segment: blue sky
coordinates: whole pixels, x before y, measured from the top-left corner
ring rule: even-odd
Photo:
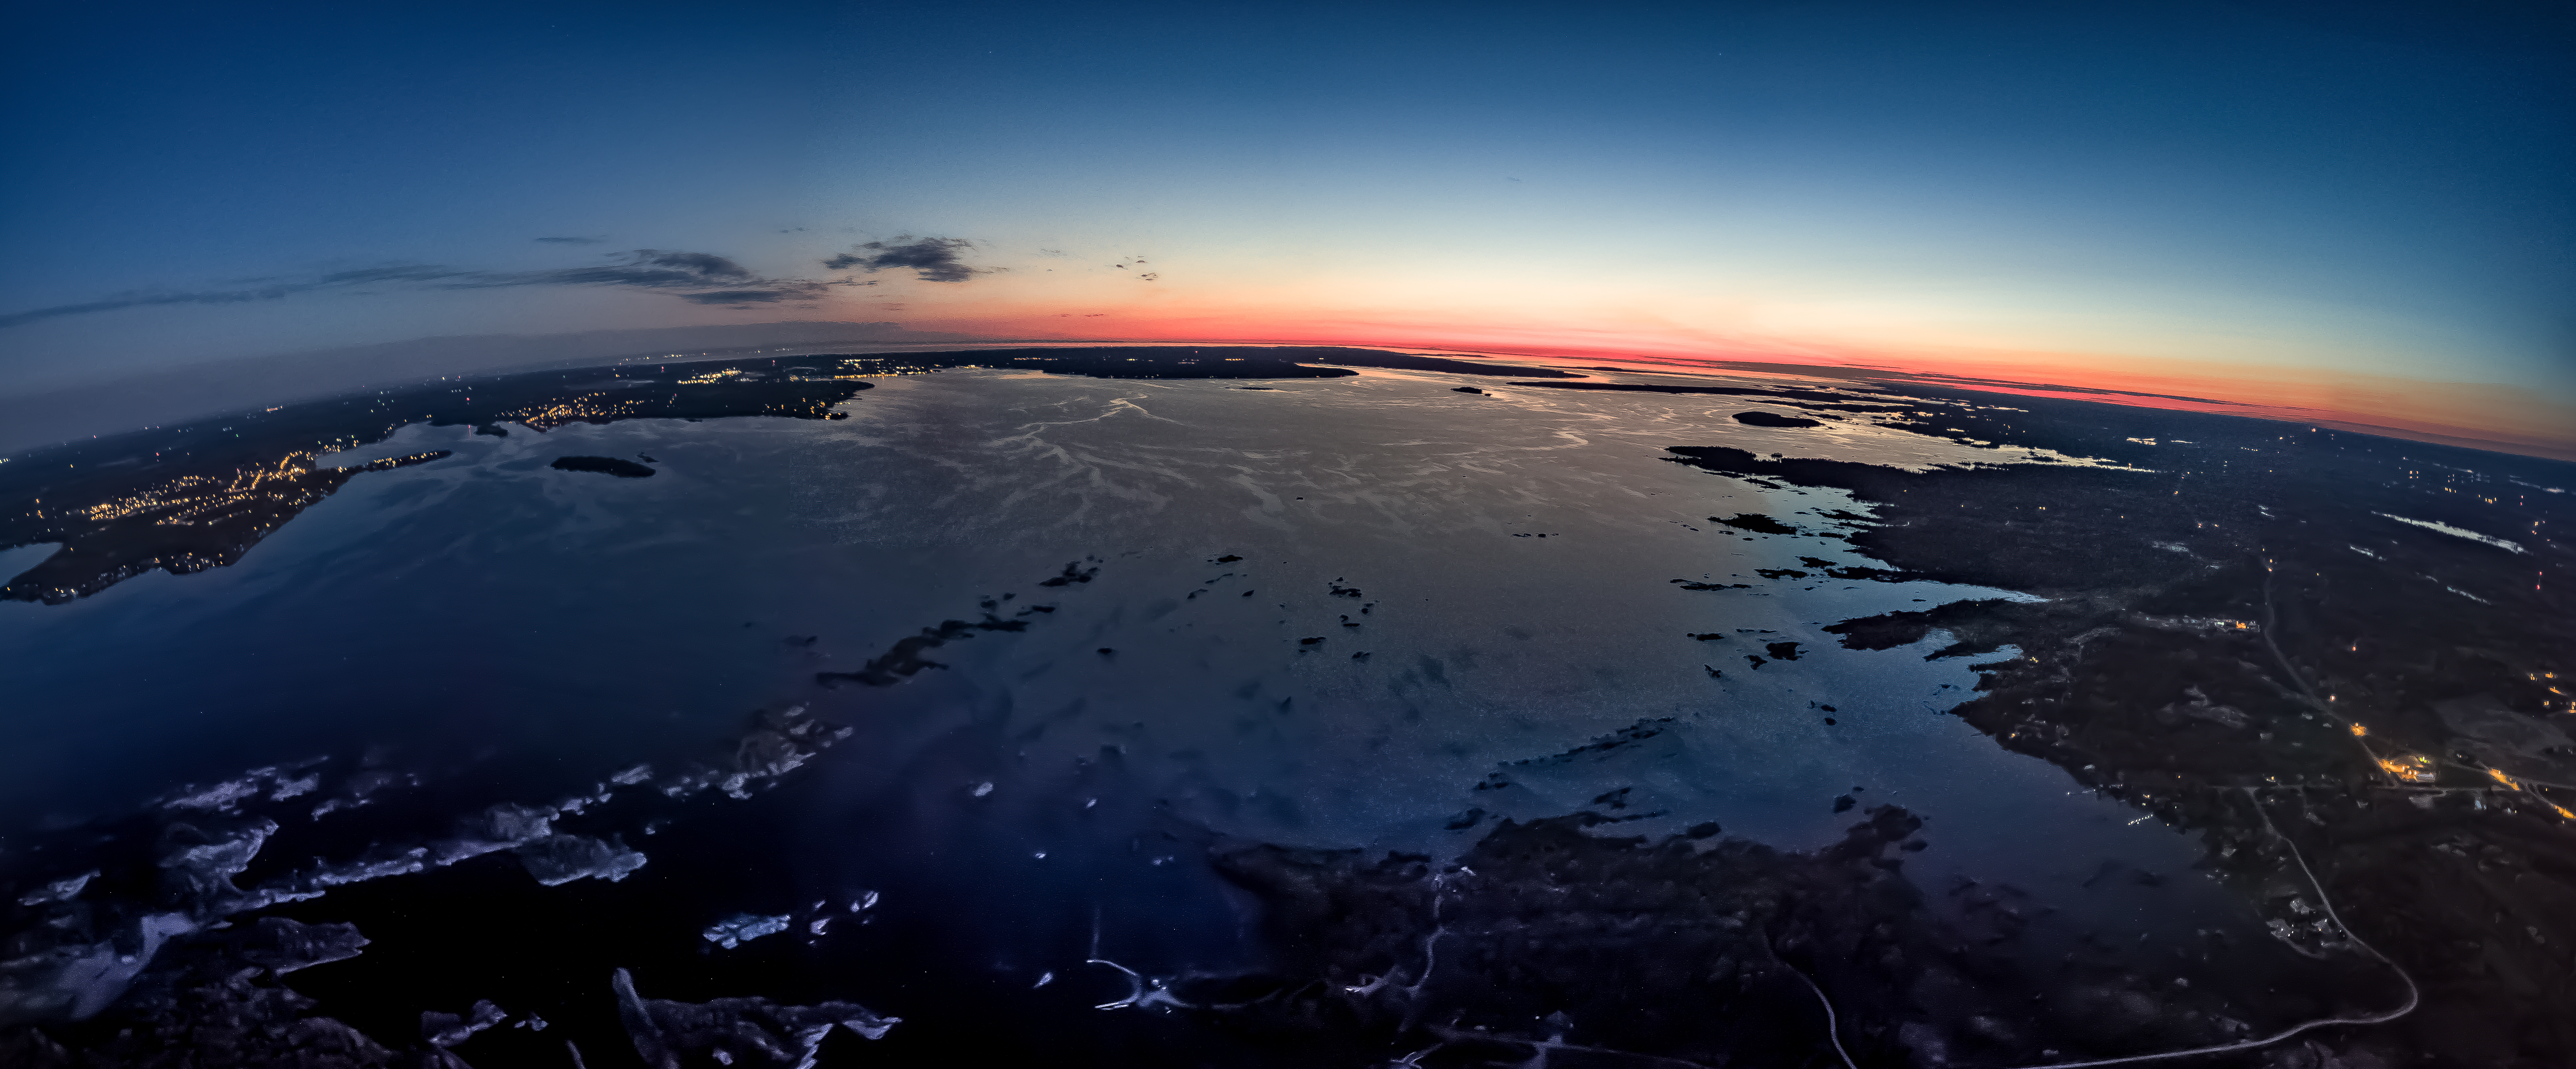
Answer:
[[[246,14],[179,5],[64,5],[26,13],[8,48],[6,130],[20,163],[0,177],[0,394],[127,378],[208,360],[439,335],[818,319],[881,321],[1000,336],[1285,337],[1530,349],[1591,347],[1892,362],[1988,359],[2063,370],[2198,362],[2508,386],[2576,398],[2576,75],[2569,22],[2543,5],[1989,4],[1767,3],[1730,5],[744,6],[276,7]],[[854,244],[961,239],[957,278],[823,267]],[[722,256],[739,270],[702,286],[589,280],[642,250]],[[772,299],[710,304],[709,293],[771,293]]]

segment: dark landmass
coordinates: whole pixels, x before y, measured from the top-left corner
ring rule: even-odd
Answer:
[[[951,619],[896,641],[885,654],[871,659],[858,672],[820,672],[815,675],[816,683],[828,689],[848,683],[879,687],[894,685],[926,669],[946,666],[922,657],[923,652],[982,633],[1026,631],[1031,613],[1054,613],[1055,605],[1023,605],[1007,620],[994,615],[1013,595],[983,600],[984,617],[974,622]],[[1091,582],[1100,570],[1096,563],[1086,568],[1083,561],[1069,562],[1061,572],[1037,583],[1041,587],[1059,588],[1074,584]],[[1097,652],[1107,656],[1112,650],[1103,648]]]
[[[1164,347],[1106,346],[979,350],[951,353],[892,354],[859,358],[913,367],[1019,367],[1104,378],[1322,378],[1351,376],[1346,367],[1369,367],[1490,376],[1526,376],[1546,378],[1582,378],[1578,373],[1465,359],[1421,356],[1358,348],[1319,346],[1244,346]],[[1340,365],[1336,367],[1312,367],[1308,364]]]
[[[1853,386],[1837,390],[1822,390],[1781,387],[1688,386],[1655,384],[1611,383],[1512,382],[1507,385],[1527,387],[1619,393],[1646,393],[1684,395],[1712,395],[1791,399],[1829,403],[1861,401],[1854,394],[1892,394],[1896,391],[1870,387]],[[1903,406],[1873,406],[1849,408],[1864,411],[1899,411]]]
[[[1710,521],[1742,530],[1768,534],[1798,534],[1799,530],[1766,515],[1749,513],[1741,513],[1731,518],[1708,517]]]
[[[381,441],[405,424],[472,425],[481,433],[505,434],[504,421],[541,432],[575,422],[602,424],[637,418],[699,419],[756,416],[821,419],[869,385],[861,381],[812,381],[781,371],[766,359],[689,365],[685,374],[614,368],[526,374],[329,399],[119,435],[24,454],[0,463],[0,548],[59,541],[64,548],[0,590],[0,597],[59,605],[155,569],[181,574],[233,563],[258,542],[357,474],[428,462],[448,454],[427,453],[339,469],[318,469],[316,457]]]
[[[1044,587],[1063,587],[1071,584],[1088,583],[1097,575],[1099,569],[1096,564],[1088,568],[1082,567],[1083,561],[1069,562],[1060,573],[1041,581],[1037,584]]]
[[[2555,584],[2576,555],[2550,535],[2576,517],[2566,495],[2541,489],[2576,484],[2576,465],[2241,419],[2017,397],[2014,406],[1946,413],[1919,431],[2002,448],[2024,446],[2120,460],[2132,468],[2035,465],[1952,467],[1917,473],[1838,461],[1768,459],[1727,447],[1676,447],[1673,460],[1740,477],[1845,490],[1877,507],[1877,520],[1833,513],[1853,547],[1908,575],[2029,592],[2047,600],[1980,600],[1851,620],[1825,628],[1852,649],[1887,649],[1946,634],[1934,658],[1986,656],[1977,695],[1953,712],[2009,749],[2054,761],[2076,779],[2202,837],[2209,865],[2255,882],[2281,879],[2278,859],[2249,865],[2270,834],[2249,798],[2299,813],[2280,827],[2304,853],[2345,922],[2423,985],[2423,1007],[2398,1021],[2348,1034],[2403,1051],[2388,1063],[2533,1067],[2576,1064],[2576,1020],[2562,1011],[2576,996],[2576,747],[2569,740],[2576,616]],[[2445,533],[2389,517],[2448,525],[2510,546]],[[2294,933],[2310,920],[2279,912]]]
[[[62,548],[0,589],[0,598],[58,604],[93,594],[126,579],[157,569],[177,575],[230,565],[279,526],[359,474],[432,462],[450,453],[434,451],[335,469],[315,468],[309,454],[292,456],[274,467],[188,473],[82,507],[66,507],[58,514],[41,498],[28,494],[30,513],[0,527],[11,532],[10,544],[61,541]]]
[[[859,672],[819,672],[814,679],[828,688],[848,681],[870,686],[891,686],[926,669],[946,666],[922,657],[923,652],[961,639],[970,638],[977,632],[1003,631],[1012,632],[1025,630],[1027,622],[1023,620],[1000,620],[989,615],[977,622],[949,620],[898,641],[885,655],[871,659]]]
[[[1505,765],[1505,769],[1558,765],[1614,751],[1661,735],[1674,720],[1673,716],[1641,719],[1612,733],[1596,737],[1587,743],[1553,755],[1516,760]],[[1497,789],[1510,783],[1508,771],[1489,774],[1475,789]]]
[[[1592,829],[1626,819],[1588,812],[1523,824],[1505,820],[1452,865],[1413,856],[1246,845],[1218,849],[1216,869],[1262,904],[1261,935],[1276,957],[1270,972],[1174,985],[1174,1002],[1262,1042],[1326,1046],[1327,1063],[1360,1065],[1388,1050],[1417,1051],[1406,1064],[1445,1066],[1512,1064],[1778,1066],[1837,1065],[1837,1044],[1859,1065],[2026,1065],[2243,1040],[2250,1021],[2277,1017],[2284,997],[2222,978],[2181,988],[2134,973],[2106,946],[2040,958],[2022,953],[2031,907],[2009,889],[1957,888],[1958,922],[1940,920],[1901,868],[1923,822],[1900,808],[1879,806],[1837,843],[1813,852],[1784,851],[1721,834],[1713,822],[1660,841],[1606,836]],[[2303,1010],[2367,1008],[2395,1001],[2392,977],[2357,966],[2351,989],[2286,996]],[[1485,814],[1474,808],[1449,821],[1452,830],[1475,826]],[[1595,801],[1623,809],[1623,791]]]
[[[1751,584],[1729,584],[1681,580],[1675,579],[1670,581],[1684,590],[1700,591],[1734,589],[1749,589]]]
[[[1823,422],[1818,420],[1786,416],[1760,410],[1749,410],[1735,413],[1731,416],[1735,421],[1751,426],[1770,428],[1799,428],[1821,426]]]
[[[656,470],[646,465],[620,458],[589,456],[566,456],[555,459],[549,466],[555,470],[601,473],[621,478],[644,478],[656,475]]]
[[[1321,362],[1345,365],[1500,377],[1519,376],[1552,379],[1577,379],[1587,377],[1578,373],[1549,368],[1493,363],[1480,360],[1414,355],[1363,349],[1327,349],[1325,354],[1310,358]]]
[[[1481,395],[1485,393],[1482,389],[1470,386],[1453,387],[1453,392],[1457,392]]]
[[[899,354],[881,358],[891,363],[906,363],[921,367],[1011,367],[1098,378],[1183,379],[1261,379],[1350,377],[1359,373],[1346,368],[1309,366],[1321,357],[1269,347],[1210,347],[1203,349],[1101,347],[986,350],[959,354]]]

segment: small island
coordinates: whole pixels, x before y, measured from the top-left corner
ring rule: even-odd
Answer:
[[[655,469],[640,463],[619,458],[591,456],[566,456],[555,459],[550,466],[556,470],[602,473],[621,478],[644,478],[657,474]]]
[[[1800,428],[1822,426],[1821,421],[1812,419],[1788,416],[1760,410],[1748,410],[1734,413],[1732,418],[1736,421],[1751,426],[1773,428]]]

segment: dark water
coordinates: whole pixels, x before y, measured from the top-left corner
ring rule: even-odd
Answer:
[[[2317,969],[2266,941],[2250,901],[2193,870],[2197,844],[1942,715],[1977,684],[1964,658],[1926,660],[1949,636],[1878,652],[1845,649],[1820,628],[1846,619],[2012,593],[1929,583],[1830,580],[1804,558],[1871,565],[1832,537],[1754,534],[1711,519],[1760,512],[1819,533],[1868,510],[1837,491],[1754,484],[1664,462],[1663,446],[1694,443],[1906,467],[2028,459],[1879,427],[1747,427],[1731,398],[1451,392],[1452,377],[1391,371],[1247,390],[1223,381],[1099,381],[987,370],[892,378],[848,405],[850,420],[642,420],[495,436],[418,425],[327,464],[452,449],[446,460],[359,478],[226,569],[139,578],[65,606],[0,603],[9,690],[0,808],[21,886],[83,869],[88,827],[267,768],[253,795],[208,821],[272,817],[281,827],[237,883],[279,885],[438,837],[485,806],[604,795],[556,829],[617,840],[648,859],[631,877],[540,886],[506,853],[348,884],[270,909],[311,922],[355,920],[374,942],[361,957],[294,975],[342,1019],[399,1044],[425,1008],[458,1013],[478,998],[561,1025],[545,1033],[505,1026],[455,1048],[477,1064],[555,1064],[567,1035],[598,1065],[625,1063],[608,970],[627,966],[651,998],[849,999],[905,1021],[870,1050],[899,1060],[1080,1050],[1078,1061],[1252,1059],[1260,1045],[1153,1009],[1095,1010],[1128,990],[1108,958],[1151,978],[1257,967],[1253,902],[1209,873],[1210,845],[1253,842],[1456,856],[1498,823],[1598,810],[1623,834],[1667,836],[1704,823],[1788,850],[1825,845],[1870,806],[1899,804],[1929,822],[1906,871],[1942,905],[1946,887],[2013,887],[2044,917],[2029,953],[2105,945],[2206,985],[2314,982]],[[727,791],[690,771],[733,768],[757,714],[795,708],[851,731],[798,768]],[[699,931],[734,914],[786,917],[787,931],[718,950]],[[627,480],[548,467],[567,454],[654,458],[655,478]],[[2164,951],[2214,931],[2248,949],[2216,963]],[[965,625],[906,664],[888,652],[948,620]],[[818,678],[877,671],[893,685]]]

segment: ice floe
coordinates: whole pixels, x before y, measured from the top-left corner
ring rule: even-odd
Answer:
[[[527,806],[501,802],[459,822],[454,837],[434,842],[428,848],[436,863],[443,866],[485,854],[515,848],[553,835],[552,822],[560,813],[556,808]]]
[[[611,977],[620,1017],[643,1062],[653,1069],[679,1069],[684,1064],[700,1064],[698,1055],[726,1065],[762,1069],[812,1066],[822,1041],[836,1025],[871,1040],[882,1038],[901,1018],[880,1016],[855,1003],[831,1001],[812,1006],[782,1005],[763,998],[721,998],[698,1004],[641,997],[628,970],[620,968]]]
[[[23,906],[38,906],[53,902],[66,902],[77,896],[90,880],[99,875],[98,870],[93,869],[86,872],[47,883],[19,898],[19,904]]]
[[[424,1010],[421,1016],[421,1032],[424,1040],[433,1046],[441,1048],[451,1047],[501,1023],[508,1016],[489,1000],[479,1000],[463,1015]]]
[[[280,975],[301,969],[357,957],[369,942],[352,923],[305,924],[287,918],[267,917],[259,919],[251,944],[241,952],[244,959]]]
[[[2519,543],[2483,534],[2441,522],[2415,519],[2382,512],[2375,512],[2374,514],[2391,520],[2493,546],[2518,554],[2525,554],[2525,550]]]
[[[526,870],[543,885],[553,886],[593,877],[617,883],[647,863],[646,855],[627,848],[618,836],[607,840],[584,836],[552,835],[517,848],[516,853]]]
[[[733,915],[701,931],[702,938],[726,949],[734,949],[742,943],[784,931],[790,926],[788,915],[759,915],[743,913]]]

